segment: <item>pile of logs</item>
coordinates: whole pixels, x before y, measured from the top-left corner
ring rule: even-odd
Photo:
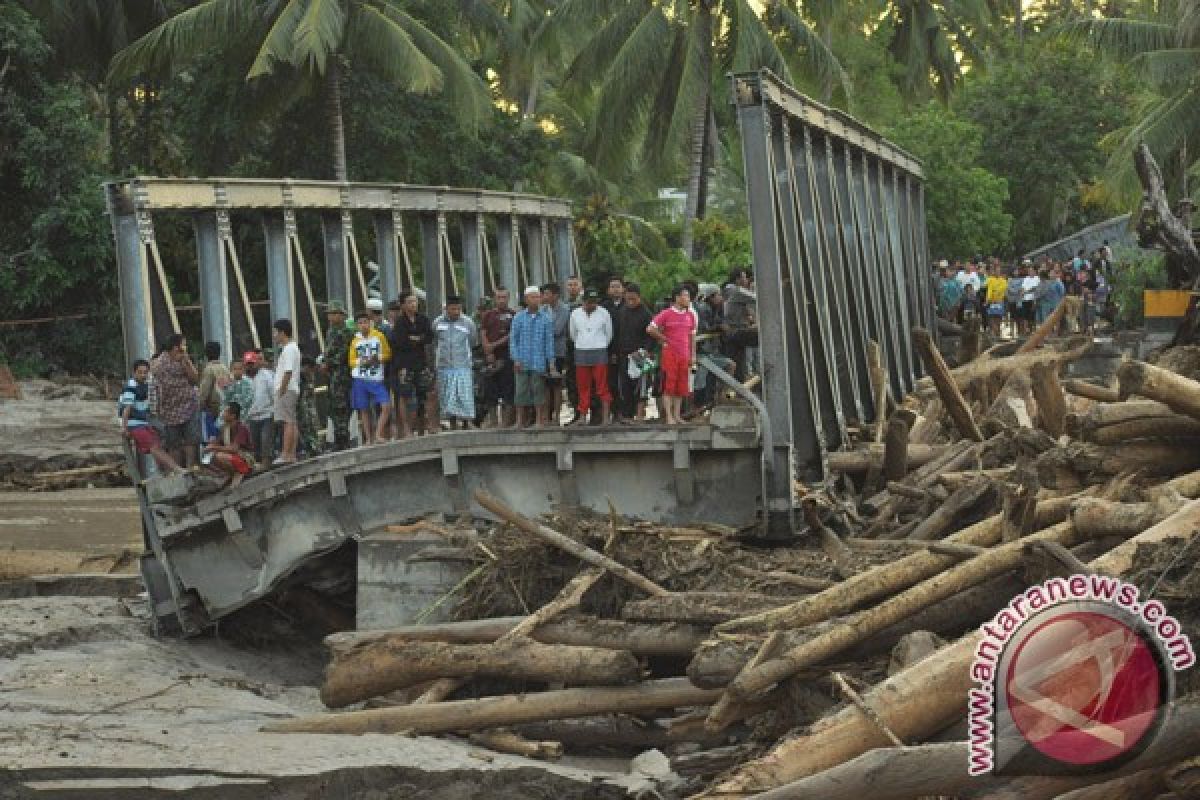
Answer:
[[[1115,387],[1059,379],[1062,368],[1088,351],[1087,341],[1048,342],[1053,320],[1020,345],[985,352],[952,369],[925,332],[917,329],[915,341],[929,378],[869,431],[864,445],[829,457],[830,480],[820,487],[798,487],[798,513],[808,530],[794,547],[819,552],[829,571],[819,576],[740,567],[746,583],[722,591],[667,588],[611,556],[622,529],[615,518],[606,542],[594,546],[508,508],[481,490],[474,495],[480,506],[532,539],[577,559],[581,569],[552,600],[527,615],[338,634],[326,639],[333,654],[320,695],[330,709],[356,708],[272,723],[274,732],[463,734],[476,744],[541,759],[602,748],[664,750],[694,796],[709,798],[908,798],[929,795],[1050,798],[1093,787],[1072,797],[1184,797],[1200,782],[1199,712],[1185,708],[1173,716],[1149,751],[1123,771],[1071,777],[967,777],[963,724],[978,627],[1027,585],[1054,574],[1101,573],[1137,581],[1144,548],[1183,549],[1200,529],[1200,383],[1148,364],[1129,360],[1119,368]],[[613,619],[579,613],[586,594],[601,580],[618,581],[635,595]],[[786,594],[762,594],[749,582],[773,575]]]

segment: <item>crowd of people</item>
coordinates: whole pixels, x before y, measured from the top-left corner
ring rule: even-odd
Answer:
[[[1005,265],[997,258],[978,257],[968,261],[941,261],[936,265],[934,284],[938,315],[943,319],[961,324],[970,316],[978,316],[995,337],[1026,335],[1049,318],[1061,304],[1065,305],[1060,324],[1060,332],[1094,334],[1099,320],[1112,322],[1116,310],[1111,302],[1112,252],[1106,242],[1089,257],[1082,248],[1071,260],[1059,262],[1044,258],[1035,263],[1028,257],[1015,264]]]
[[[716,382],[697,358],[703,355],[743,380],[753,371],[758,337],[751,272],[736,268],[723,286],[685,281],[652,309],[637,284],[612,275],[602,295],[572,275],[563,287],[553,283],[527,287],[515,305],[507,288],[500,287],[470,315],[461,298],[451,295],[435,318],[423,312],[419,295],[407,290],[386,307],[375,297],[350,320],[342,303],[329,302],[324,351],[314,358],[302,355],[289,319],[273,323],[274,352],[254,349],[225,362],[217,342],[206,344],[202,368],[195,366],[182,334],[169,337],[154,358],[137,362],[117,404],[122,430],[140,454],[149,456],[161,472],[201,467],[226,475],[233,485],[260,467],[289,464],[332,448],[340,451],[356,444],[367,445],[450,429],[630,424],[647,420],[652,406],[663,423],[675,426],[703,413],[715,399]],[[322,418],[330,421],[332,437],[326,437]]]

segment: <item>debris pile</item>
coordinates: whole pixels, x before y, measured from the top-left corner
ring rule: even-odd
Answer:
[[[921,329],[914,337],[929,378],[899,403],[889,398],[881,375],[875,395],[890,412],[877,425],[860,430],[858,447],[829,456],[829,478],[822,486],[796,486],[803,533],[791,546],[764,547],[739,531],[712,525],[667,528],[598,515],[555,514],[539,521],[507,507],[481,490],[475,499],[503,524],[474,544],[480,565],[459,588],[459,621],[334,635],[321,698],[335,712],[280,721],[265,728],[275,732],[461,734],[481,746],[545,759],[566,752],[662,750],[675,780],[671,792],[713,798],[905,798],[989,789],[1023,797],[1048,797],[1115,777],[968,778],[964,721],[977,628],[1023,589],[1050,576],[1093,572],[1120,576],[1170,598],[1185,627],[1197,619],[1195,557],[1178,557],[1200,526],[1200,381],[1143,362],[1122,363],[1115,386],[1059,380],[1061,368],[1088,352],[1088,341],[1047,342],[1053,320],[1022,343],[991,349],[951,369]],[[1162,786],[1193,779],[1185,761],[1200,749],[1192,733],[1200,715],[1186,706],[1175,713],[1139,768],[1152,767]]]

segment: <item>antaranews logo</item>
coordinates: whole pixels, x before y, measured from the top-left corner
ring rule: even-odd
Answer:
[[[1050,579],[1021,593],[981,628],[970,675],[976,684],[969,692],[969,774],[1076,774],[1113,769],[1136,757],[1151,743],[1166,718],[1174,690],[1174,673],[1191,667],[1196,661],[1192,645],[1179,623],[1158,600],[1141,601],[1137,586],[1100,574]]]

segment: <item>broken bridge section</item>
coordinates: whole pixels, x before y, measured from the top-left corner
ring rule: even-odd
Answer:
[[[912,345],[911,328],[917,324],[936,331],[926,236],[921,167],[916,159],[844,113],[815,103],[766,71],[733,75],[732,91],[741,133],[756,282],[764,399],[770,418],[772,467],[768,506],[777,515],[792,513],[792,476],[817,480],[827,475],[826,452],[847,445],[850,427],[876,418],[867,360],[868,341],[880,344],[893,398],[899,398],[912,389],[921,369]]]

